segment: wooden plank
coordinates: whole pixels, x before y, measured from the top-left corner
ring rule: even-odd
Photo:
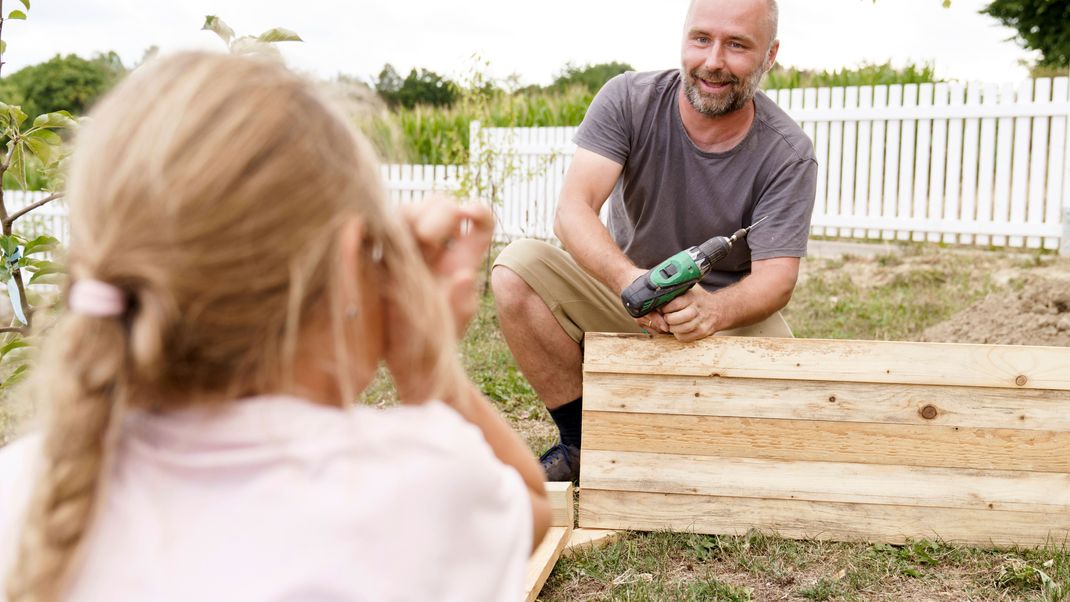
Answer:
[[[571,482],[547,482],[545,486],[552,513],[551,522],[551,526],[563,526],[572,527],[574,524],[574,505],[573,486]]]
[[[585,373],[602,372],[643,374],[920,384],[1015,388],[1040,388],[1070,390],[1070,347],[1044,347],[902,342],[740,337],[711,337],[690,343],[682,343],[670,336],[657,336],[592,333],[585,337]]]
[[[913,203],[912,199],[916,144],[915,135],[918,128],[917,118],[912,119],[904,119],[901,123],[901,139],[899,165],[898,204],[895,216],[901,219],[909,219],[913,218],[912,209]],[[917,106],[918,94],[918,84],[905,84],[903,88],[903,106],[909,108]],[[913,229],[899,231],[896,236],[900,240],[911,240]]]
[[[882,194],[882,187],[886,186],[884,172],[885,150],[885,130],[886,122],[882,119],[874,119],[872,126],[872,136],[870,150],[870,186],[867,207],[866,216],[872,218],[880,218],[883,214],[883,200],[887,196]],[[873,104],[875,113],[879,113],[887,105],[888,87],[882,85],[873,87]],[[877,230],[868,230],[869,238],[888,238],[891,233]]]
[[[996,118],[983,118],[980,123],[980,142],[978,160],[979,167],[977,183],[978,189],[976,197],[977,223],[982,224],[993,223],[994,195],[994,178],[996,150]],[[986,84],[983,88],[981,99],[982,106],[998,104],[998,87],[994,84]],[[975,238],[975,243],[979,245],[989,245],[992,239],[987,235],[980,235]]]
[[[583,455],[584,487],[593,489],[775,499],[979,509],[1056,513],[1070,510],[1070,474],[991,470],[987,471],[861,463],[782,461],[622,451],[584,450]]]
[[[583,454],[590,450],[615,450],[792,461],[819,461],[995,470],[1016,470],[1046,472],[1070,472],[1070,433],[1001,429],[975,429],[934,425],[918,426],[828,421],[644,414],[583,411]]]
[[[1019,117],[1014,120],[1014,128],[1010,207],[1010,222],[1025,222],[1027,217],[1028,187],[1030,160],[1030,145],[1031,119],[1027,117]],[[1015,100],[1016,104],[1033,104],[1033,80],[1029,79],[1022,82],[1019,86]],[[1025,240],[1021,237],[1013,236],[1008,238],[1008,246],[1017,247],[1025,246]]]
[[[996,162],[993,215],[992,222],[999,224],[1007,224],[1010,220],[1011,174],[1013,165],[1012,160],[1015,118],[1008,116],[998,118],[996,133]],[[1006,83],[1000,88],[999,98],[1000,104],[1013,104],[1015,97],[1015,84]],[[1004,246],[1008,244],[1006,236],[998,235],[992,237],[991,243],[996,246]]]
[[[964,124],[963,143],[962,180],[961,206],[958,215],[960,221],[966,223],[975,223],[977,218],[978,169],[979,163],[978,157],[980,122],[976,119],[966,119]],[[981,101],[981,86],[975,82],[967,85],[966,96],[966,105],[979,105]],[[960,235],[959,242],[966,244],[974,244],[974,237],[969,235]]]
[[[869,208],[872,204],[873,200],[870,195],[870,179],[872,156],[871,137],[874,133],[875,127],[874,121],[866,121],[858,122],[857,135],[854,186],[854,205],[853,216],[867,216],[870,212]],[[862,106],[874,106],[873,90],[871,86],[859,88],[848,88],[857,92],[848,94],[848,104],[855,101],[856,95],[858,104]],[[854,229],[854,238],[876,238],[880,232],[873,230]]]
[[[571,534],[572,527],[551,527],[538,547],[529,559],[525,580],[525,602],[533,602],[538,596],[545,582],[560,556]]]
[[[576,553],[599,547],[614,542],[620,538],[623,531],[602,529],[589,529],[575,528],[572,532],[564,550],[561,555],[563,557],[569,557]]]
[[[951,119],[947,124],[947,155],[945,187],[946,191],[943,215],[946,219],[957,220],[962,220],[964,202],[960,195],[968,189],[972,189],[974,183],[968,182],[963,186],[965,179],[963,175],[963,148],[964,124],[962,119]],[[965,86],[958,82],[952,82],[948,87],[948,102],[952,105],[963,105],[965,98]],[[942,240],[946,243],[953,244],[957,242],[972,242],[972,236],[969,241],[954,234],[945,234]],[[938,94],[938,100],[943,102],[944,96]],[[972,221],[972,215],[968,218]]]
[[[815,201],[813,214],[823,216],[828,213],[829,202],[827,188],[829,173],[829,121],[817,121],[808,132],[813,140],[816,160],[818,165]],[[805,95],[807,107],[816,107],[820,109],[829,108],[830,98],[830,88],[813,89],[806,89]],[[826,229],[817,227],[812,229],[813,234],[819,236],[826,235]]]
[[[843,164],[842,173],[840,214],[865,215],[864,211],[859,211],[861,203],[857,199],[855,178],[858,164],[863,162],[868,169],[868,148],[863,150],[857,145],[857,140],[860,135],[859,131],[864,128],[869,129],[869,122],[848,122],[843,125]],[[854,86],[845,88],[844,106],[849,107],[858,107],[859,88]],[[863,229],[841,230],[841,236],[857,238],[865,238],[866,234]]]
[[[928,212],[930,200],[929,196],[930,184],[929,180],[930,168],[932,119],[919,119],[916,123],[916,155],[914,163],[914,185],[912,210],[911,214],[914,219],[920,222],[924,222],[930,219]],[[918,105],[928,110],[932,108],[933,83],[923,83],[919,85]],[[926,232],[913,232],[912,240],[919,241],[926,240]]]
[[[1051,118],[1050,129],[1050,153],[1048,164],[1046,188],[1045,223],[1061,224],[1062,210],[1063,205],[1070,204],[1070,200],[1064,196],[1063,188],[1064,178],[1070,183],[1070,178],[1066,178],[1064,161],[1067,144],[1067,116],[1060,116]],[[1068,96],[1068,78],[1063,77],[1054,79],[1052,93],[1053,101],[1065,100]],[[1059,249],[1059,238],[1050,238],[1045,240],[1045,248]]]
[[[827,161],[828,171],[825,214],[834,219],[844,213],[850,213],[842,208],[841,174],[843,163],[849,159],[845,152],[843,138],[844,122],[834,122],[825,127],[828,140],[828,156]],[[833,110],[843,110],[845,95],[842,87],[831,88],[831,106]],[[837,228],[830,228],[824,233],[829,236],[842,236],[850,231]],[[850,158],[853,162],[853,149]],[[847,124],[854,127],[854,122]]]
[[[1031,147],[1028,153],[1030,160],[1029,171],[1028,212],[1027,221],[1036,224],[1044,224],[1044,194],[1045,174],[1048,157],[1048,125],[1051,118],[1045,117],[1034,117],[1032,121]],[[1036,79],[1035,101],[1040,104],[1050,103],[1051,93],[1051,78]],[[1026,241],[1026,245],[1030,248],[1044,248],[1044,240],[1040,237],[1029,237]]]
[[[910,539],[935,539],[951,543],[984,546],[1043,545],[1054,542],[1061,543],[1070,538],[1070,513],[1037,513],[894,506],[886,505],[777,500],[750,498],[605,491],[582,488],[579,523],[583,528],[684,531],[702,533],[741,535],[754,528],[792,538],[847,541],[876,541],[901,544]]]
[[[863,383],[748,379],[702,378],[666,375],[654,378],[644,375],[588,373],[583,382],[584,410],[591,411],[742,417],[923,425],[927,424],[951,427],[1002,428],[1050,431],[1070,431],[1070,406],[1066,393],[1050,390],[1018,390],[987,388],[889,384],[876,386]]]
[[[945,174],[949,167],[947,159],[948,151],[948,121],[944,119],[937,119],[932,122],[931,160],[929,162],[929,183],[927,220],[942,220],[949,214],[945,209],[944,191],[945,187]],[[934,86],[933,105],[940,107],[948,105],[950,96],[948,83],[939,83]],[[927,240],[931,242],[941,242],[955,243],[954,235],[942,235],[938,233],[931,233]]]

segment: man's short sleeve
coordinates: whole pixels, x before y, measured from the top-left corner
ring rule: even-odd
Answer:
[[[581,148],[594,152],[624,166],[630,153],[631,111],[628,105],[628,74],[620,74],[608,81],[594,98],[574,138],[574,142]]]
[[[759,260],[780,257],[804,257],[806,253],[809,229],[816,191],[817,164],[815,160],[807,158],[793,161],[783,166],[762,193],[754,208],[753,222],[769,216],[768,220],[753,230],[748,236],[747,241],[751,251],[751,260]]]

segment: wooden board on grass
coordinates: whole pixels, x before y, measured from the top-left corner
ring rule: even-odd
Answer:
[[[685,345],[670,337],[589,333],[585,339],[583,436],[579,528],[671,530],[736,534],[755,529],[790,537],[899,543],[923,538],[978,545],[1040,545],[1070,543],[1070,348],[829,340],[714,337]]]
[[[525,602],[531,602],[536,599],[545,582],[566,546],[572,534],[574,521],[573,502],[574,504],[573,487],[571,482],[547,482],[546,489],[551,509],[551,526],[544,538],[529,558],[525,580]]]

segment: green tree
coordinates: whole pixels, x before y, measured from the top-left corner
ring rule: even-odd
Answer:
[[[608,62],[610,63],[589,64],[579,67],[568,62],[548,88],[555,90],[564,90],[577,85],[583,86],[592,93],[596,93],[609,79],[621,73],[634,70],[632,66],[626,63],[618,62]]]
[[[379,94],[393,109],[400,106],[410,110],[418,105],[426,105],[439,107],[452,105],[458,99],[458,90],[455,83],[433,71],[426,69],[412,69],[403,80],[391,64],[385,64],[373,85]]]
[[[39,115],[66,109],[74,114],[84,114],[96,99],[112,87],[126,71],[117,53],[109,52],[87,60],[73,54],[64,56],[58,55],[47,61],[24,68],[0,80],[0,93],[9,103],[18,104],[31,120]]]
[[[1039,51],[1042,55],[1036,66],[1044,68],[1070,68],[1070,0],[994,0],[980,11],[995,18],[1005,25],[1018,31],[1016,39],[1020,45],[1027,49]]]

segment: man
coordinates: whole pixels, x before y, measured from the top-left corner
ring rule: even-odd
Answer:
[[[749,336],[793,336],[778,312],[790,300],[806,245],[815,192],[817,169],[811,142],[790,118],[757,88],[762,77],[773,65],[778,49],[776,0],[693,0],[688,11],[683,34],[681,70],[623,74],[606,83],[592,104],[574,139],[578,147],[563,184],[554,229],[568,253],[540,241],[520,240],[507,247],[497,260],[491,279],[503,333],[523,373],[544,402],[560,431],[560,441],[540,458],[549,480],[576,480],[579,474],[582,344],[585,331],[670,333],[681,341],[693,341],[716,333]],[[701,283],[656,312],[635,320],[624,311],[619,294],[636,278],[670,255],[718,235],[726,235],[767,216]],[[599,209],[609,199],[608,229],[599,221]]]

